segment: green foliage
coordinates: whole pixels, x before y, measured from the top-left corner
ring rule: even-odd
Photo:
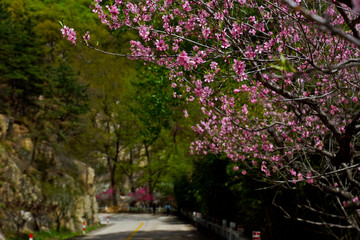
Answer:
[[[190,140],[189,136],[189,122],[183,117],[184,105],[173,97],[173,90],[167,77],[168,72],[164,69],[150,64],[143,67],[140,62],[137,69],[138,73],[137,78],[132,81],[133,92],[133,96],[130,100],[130,108],[132,113],[138,120],[139,141],[142,141],[145,149],[145,154],[144,159],[145,165],[142,170],[143,174],[139,181],[143,186],[147,185],[149,189],[150,193],[161,191],[165,195],[173,195],[173,180],[179,173],[186,172],[191,168],[189,158],[185,156],[185,152],[189,151]]]
[[[77,236],[81,236],[82,235],[82,231],[76,232],[72,232],[66,229],[62,228],[61,228],[59,232],[54,230],[46,231],[41,231],[33,233],[33,235],[34,239],[39,240],[63,240],[72,238]],[[90,232],[99,228],[103,227],[103,225],[99,225],[97,226],[93,226],[87,227],[87,232]],[[22,237],[18,238],[10,238],[10,240],[28,240],[29,238],[28,234]]]
[[[0,40],[0,68],[1,72],[0,79],[0,91],[1,95],[0,102],[0,108],[3,112],[11,114],[15,116],[24,116],[30,109],[34,107],[36,99],[42,93],[43,87],[42,82],[43,82],[41,62],[43,55],[39,43],[36,39],[33,29],[33,23],[30,21],[11,21],[10,14],[5,11],[3,5],[0,5],[0,35],[2,36]]]
[[[176,197],[180,208],[186,209],[192,211],[198,211],[209,217],[219,219],[225,219],[245,223],[245,220],[250,220],[246,222],[248,224],[256,222],[254,218],[254,211],[260,211],[262,204],[261,200],[255,196],[251,196],[242,183],[228,173],[228,168],[230,161],[228,158],[216,155],[206,155],[208,156],[198,158],[195,162],[195,166],[192,176],[186,176],[184,175],[177,179],[175,186]],[[251,221],[249,216],[253,218]]]
[[[76,211],[74,203],[74,199],[81,194],[80,188],[79,188],[78,184],[74,184],[73,182],[61,182],[58,180],[50,184],[45,181],[42,185],[42,190],[45,200],[46,198],[47,203],[50,207],[51,213],[55,219],[56,227],[56,231],[59,232],[61,227],[61,220],[68,221],[71,217],[70,212]]]
[[[153,66],[149,66],[146,68],[137,69],[143,72],[140,78],[136,81],[132,81],[133,86],[136,87],[134,102],[131,109],[133,113],[137,116],[143,126],[140,132],[144,138],[145,141],[150,144],[158,138],[162,130],[163,129],[170,129],[170,121],[173,116],[174,118],[173,110],[179,103],[171,96],[172,90],[166,76],[167,72],[163,69]]]
[[[78,83],[72,69],[62,62],[59,66],[51,65],[45,68],[45,62],[46,56],[44,48],[37,36],[34,30],[35,23],[27,19],[32,18],[11,18],[10,13],[5,10],[5,6],[1,5],[0,12],[1,19],[0,34],[5,37],[0,39],[0,68],[3,72],[0,76],[1,85],[0,90],[1,92],[0,105],[2,112],[22,119],[30,125],[35,135],[49,136],[55,132],[59,135],[64,136],[65,132],[76,127],[76,118],[87,111],[87,102],[86,87]],[[8,9],[13,8],[12,3]],[[23,11],[25,17],[27,13]]]
[[[48,115],[43,117],[49,118],[53,125],[57,120],[59,123],[59,129],[65,133],[70,129],[75,130],[78,126],[78,119],[80,115],[84,114],[89,110],[87,90],[87,86],[78,82],[73,71],[66,63],[62,63],[59,67],[51,67],[47,69],[47,77],[46,88],[44,89],[43,98],[38,102],[41,107],[42,111]]]

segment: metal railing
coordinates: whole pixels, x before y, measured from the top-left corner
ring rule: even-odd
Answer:
[[[211,232],[219,236],[223,239],[228,240],[248,240],[250,239],[246,237],[245,238],[243,229],[237,229],[235,223],[231,222],[229,228],[226,224],[226,220],[223,221],[223,225],[215,224],[217,223],[210,222],[202,218],[201,214],[195,212],[191,214],[190,213],[182,212],[182,215],[184,215],[189,218],[190,218],[197,224],[207,231]]]

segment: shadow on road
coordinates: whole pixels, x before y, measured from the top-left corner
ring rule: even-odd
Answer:
[[[208,239],[201,236],[195,231],[154,231],[137,231],[131,239],[132,240],[186,240],[184,239],[191,240],[206,240]],[[80,236],[73,238],[70,239],[73,240],[125,240],[133,233],[131,232],[122,232],[118,233],[106,234],[95,236]]]
[[[137,215],[133,214],[115,214],[110,216],[110,224],[94,231],[84,236],[78,236],[67,240],[127,240],[133,234],[130,240],[209,240],[213,238],[197,231],[196,228],[190,226],[190,224],[173,215],[167,215],[157,214],[159,215],[141,214]],[[134,229],[142,222],[146,224],[134,233]],[[100,217],[103,218],[107,219],[107,214]]]
[[[158,217],[161,221],[167,224],[174,225],[181,225],[186,224],[186,222],[179,219],[178,217],[170,215],[171,216],[167,215],[163,215],[163,216]]]

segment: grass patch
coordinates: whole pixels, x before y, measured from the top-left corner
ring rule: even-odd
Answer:
[[[63,229],[59,231],[61,232],[56,232],[56,230],[45,231],[35,232],[33,234],[33,239],[36,240],[63,240],[71,238],[77,236],[82,235],[82,231],[76,232],[72,232],[68,230],[64,229]],[[86,233],[90,232],[96,229],[103,227],[105,225],[96,225],[98,226],[93,226],[86,228]],[[6,239],[13,240],[26,240],[30,239],[28,234],[22,236],[18,238],[8,238]]]

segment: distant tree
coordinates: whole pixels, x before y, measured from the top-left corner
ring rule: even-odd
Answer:
[[[17,238],[19,238],[22,230],[27,222],[30,220],[31,216],[30,212],[32,205],[31,199],[29,202],[29,199],[25,198],[24,197],[23,193],[19,193],[22,194],[18,196],[13,199],[5,198],[4,201],[5,212],[7,213],[10,218],[10,220],[16,227],[16,234]]]
[[[55,207],[44,199],[41,200],[36,202],[32,202],[29,210],[34,221],[35,226],[34,230],[37,231],[41,231],[42,227],[44,226],[49,228],[52,226],[51,225],[49,221],[49,215],[53,212]]]
[[[50,141],[65,140],[65,136],[74,134],[76,129],[79,131],[79,123],[78,118],[88,110],[87,87],[79,82],[76,75],[72,69],[62,60],[58,67],[54,62],[49,62],[45,64],[46,53],[34,30],[35,23],[26,14],[25,9],[14,12],[22,12],[22,17],[12,16],[6,9],[6,5],[0,4],[0,34],[5,37],[0,38],[0,67],[1,71],[0,78],[0,111],[15,117],[29,127],[34,144],[32,160],[34,159],[38,142],[44,140]]]
[[[71,182],[67,183],[56,182],[55,184],[44,183],[42,187],[45,198],[49,207],[50,213],[54,217],[56,229],[58,233],[60,230],[62,221],[69,221],[72,215],[72,212],[76,210],[75,207],[76,205],[74,201],[81,193],[79,185],[78,187],[72,186]]]
[[[154,190],[161,179],[168,171],[169,166],[168,162],[170,154],[166,152],[166,145],[174,139],[171,138],[172,132],[172,123],[175,115],[174,112],[179,111],[177,101],[173,98],[171,87],[166,83],[165,70],[151,65],[144,67],[139,67],[140,72],[136,80],[132,81],[134,92],[130,108],[134,115],[138,120],[139,141],[145,151],[143,173],[142,181],[147,184],[147,187],[150,194],[153,194]]]
[[[103,92],[99,95],[98,102],[89,114],[89,127],[92,127],[85,133],[88,134],[85,138],[92,138],[88,142],[91,146],[91,151],[96,159],[105,159],[108,170],[110,185],[111,190],[112,188],[112,202],[114,206],[118,206],[117,195],[116,172],[117,166],[120,161],[122,151],[128,146],[128,138],[127,133],[137,125],[132,124],[132,119],[130,114],[122,114],[127,112],[122,111],[122,103],[117,96],[112,96],[110,91],[108,92]]]
[[[26,122],[30,128],[34,145],[32,155],[32,161],[35,160],[38,143],[44,141],[51,145],[52,144],[69,141],[73,136],[81,133],[82,129],[82,125],[80,116],[89,110],[87,90],[87,86],[78,82],[78,80],[72,69],[67,66],[66,63],[62,63],[59,67],[49,67],[44,74],[46,74],[46,81],[44,84],[43,90],[36,103],[38,110],[34,115],[27,116]]]
[[[44,54],[43,53],[39,41],[35,38],[35,34],[33,30],[34,23],[30,20],[22,20],[12,19],[9,13],[5,10],[5,6],[1,3],[0,8],[0,35],[2,36],[0,40],[0,67],[1,71],[0,78],[0,91],[1,95],[0,102],[1,112],[15,116],[22,117],[32,112],[37,109],[36,104],[38,98],[42,93],[44,80],[44,72],[41,65]]]

